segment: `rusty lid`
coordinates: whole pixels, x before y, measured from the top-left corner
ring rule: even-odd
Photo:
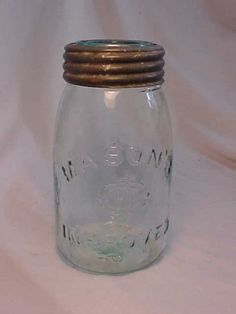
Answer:
[[[163,57],[165,53],[163,47],[157,44],[145,41],[125,40],[84,40],[65,45],[64,61],[64,78],[68,83],[85,86],[113,88],[126,87],[135,87],[161,85],[163,82],[164,70],[163,72],[164,62]]]

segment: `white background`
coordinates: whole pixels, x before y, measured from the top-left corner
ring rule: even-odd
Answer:
[[[0,231],[0,314],[78,314],[122,314],[232,314],[236,313],[236,243],[235,239],[236,207],[236,6],[236,0],[159,0],[125,0],[0,0]],[[171,225],[168,248],[161,261],[148,269],[124,276],[96,276],[76,271],[65,265],[57,256],[54,244],[54,214],[51,151],[56,110],[64,84],[62,77],[62,62],[63,46],[72,41],[92,38],[142,39],[160,43],[166,48],[166,78],[165,87],[173,124],[175,147],[175,158],[171,213]]]

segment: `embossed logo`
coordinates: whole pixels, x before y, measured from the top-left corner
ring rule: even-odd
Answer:
[[[145,206],[150,196],[150,193],[145,192],[145,188],[143,183],[134,178],[126,177],[118,179],[115,183],[108,184],[104,187],[101,193],[101,199],[104,205],[108,208],[114,211],[131,210],[141,206]]]

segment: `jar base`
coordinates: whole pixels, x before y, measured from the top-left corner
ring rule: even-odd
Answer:
[[[76,243],[58,241],[57,250],[62,259],[68,264],[77,269],[86,271],[87,272],[105,274],[118,274],[127,273],[147,267],[158,259],[165,247],[166,241],[166,236],[162,235],[156,239],[152,237],[150,233],[144,237],[142,232],[138,231],[132,226],[120,224],[108,223],[104,224],[96,224],[86,225],[79,229],[81,234]]]
[[[76,270],[86,273],[96,275],[108,275],[115,276],[124,275],[138,271],[148,268],[157,263],[161,260],[165,251],[165,246],[159,253],[157,257],[143,265],[136,268],[132,268],[128,270],[118,271],[117,272],[113,271],[111,272],[107,271],[103,271],[91,269],[89,269],[79,264],[75,264],[65,256],[63,252],[62,253],[58,247],[57,248],[57,253],[61,260],[67,265],[75,269]]]

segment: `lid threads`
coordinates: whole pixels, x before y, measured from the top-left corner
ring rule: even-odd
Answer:
[[[165,53],[163,48],[159,45],[153,43],[140,41],[108,40],[90,40],[86,41],[79,41],[65,46],[64,61],[64,79],[69,83],[77,85],[97,87],[136,87],[158,85],[163,84],[164,70],[163,71],[164,63],[163,57]]]

